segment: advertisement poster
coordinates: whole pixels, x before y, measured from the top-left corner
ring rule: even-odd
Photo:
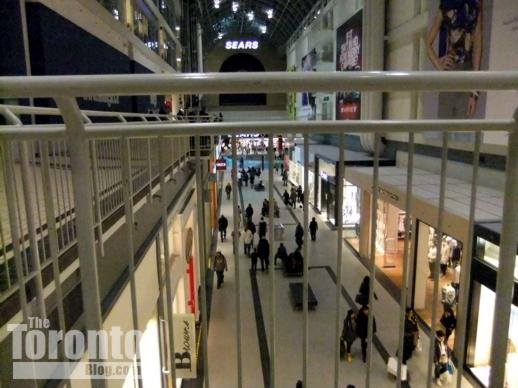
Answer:
[[[518,41],[518,1],[514,0],[492,0],[493,4],[491,26],[491,37],[489,43],[490,47],[489,52],[489,70],[495,71],[518,70],[518,44],[514,43]],[[514,111],[518,105],[518,90],[512,91],[491,91],[487,92],[486,118],[493,119],[508,119],[512,117]],[[484,135],[484,143],[504,145],[507,145],[508,135],[506,132],[486,132]]]
[[[490,46],[490,29],[492,14],[492,1],[470,0],[431,0],[429,26],[425,37],[427,58],[425,62],[425,70],[454,71],[488,70]],[[486,101],[486,92],[475,90],[471,92],[423,92],[424,116],[428,119],[466,119],[471,118],[480,119],[485,117]],[[470,141],[474,134],[468,133],[452,134],[453,140],[464,141]]]
[[[177,314],[175,313],[173,317],[174,341],[175,350],[174,354],[176,369],[176,378],[195,378],[197,369],[196,341],[195,324],[195,319],[194,314]]]
[[[303,120],[315,120],[316,116],[316,97],[315,93],[307,92],[301,92],[301,106],[300,111],[298,117]],[[301,66],[302,72],[309,72],[316,71],[316,62],[317,60],[316,49],[312,49],[307,55],[302,58],[301,62]]]
[[[336,71],[360,71],[362,67],[362,56],[361,52],[362,42],[362,12],[361,10],[353,16],[337,29],[336,45]],[[336,120],[359,120],[361,117],[361,94],[357,91],[345,91],[336,93]]]
[[[287,99],[288,103],[287,104],[288,118],[291,120],[296,120],[297,107],[296,100],[296,93],[288,93],[287,95]],[[295,72],[296,70],[296,66],[294,65],[288,68],[289,73],[290,72]]]

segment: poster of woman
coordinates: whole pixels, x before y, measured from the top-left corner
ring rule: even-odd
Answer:
[[[337,29],[336,36],[336,71],[360,71],[362,67],[362,57],[361,53],[362,45],[362,11],[360,10]],[[357,91],[345,91],[336,93],[336,120],[359,120],[361,117],[361,94]]]

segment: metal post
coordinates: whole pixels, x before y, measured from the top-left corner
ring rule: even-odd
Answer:
[[[237,377],[238,387],[242,387],[243,383],[242,368],[242,338],[241,317],[240,296],[241,290],[240,267],[239,242],[239,226],[238,200],[237,167],[236,136],[232,135],[232,168],[231,177],[233,189],[233,240],[235,271],[236,282],[235,295],[236,319],[237,359]]]
[[[203,73],[204,69],[203,62],[203,51],[202,34],[202,30],[201,25],[199,22],[196,24],[197,38],[197,57],[198,71],[199,73]],[[199,109],[201,106],[201,102],[202,96],[203,95],[199,94],[198,103]],[[191,107],[192,109],[192,105],[191,103]]]
[[[85,130],[80,110],[75,99],[71,98],[54,98],[60,110],[67,129],[68,147],[69,145],[76,220],[78,253],[80,265],[80,270],[85,329],[98,331],[102,329],[102,321],[98,277],[94,230],[94,219],[91,204],[93,196],[90,173],[90,162],[85,134]],[[105,387],[105,381],[101,379],[91,379],[92,387],[98,388]],[[88,358],[94,362],[96,358]]]
[[[171,280],[171,254],[169,245],[168,216],[168,205],[166,199],[166,187],[163,150],[162,146],[163,142],[163,137],[158,137],[158,152],[159,174],[160,183],[161,205],[161,212],[162,232],[164,248],[164,264],[166,291],[167,313],[167,322],[169,335],[168,340],[170,350],[169,365],[172,381],[175,387],[176,385],[176,374],[175,351],[174,335],[173,314],[173,300]]]
[[[475,140],[473,156],[473,167],[471,191],[471,198],[468,227],[468,232],[467,236],[468,240],[465,244],[465,248],[463,254],[464,258],[463,262],[460,282],[461,282],[459,297],[459,304],[457,312],[457,324],[455,330],[455,353],[457,360],[457,388],[461,388],[464,361],[467,330],[469,298],[473,246],[474,222],[476,205],[479,168],[480,149],[482,137],[482,133],[478,130],[475,134]]]
[[[121,183],[122,187],[125,213],[125,226],[128,262],[128,273],[130,289],[131,306],[133,330],[139,330],[138,309],[137,295],[135,277],[134,239],[134,232],[135,224],[133,210],[133,190],[131,164],[131,156],[130,139],[121,137],[120,142],[122,169],[122,179]],[[133,338],[135,349],[136,364],[134,373],[137,378],[137,387],[142,386],[142,380],[140,370],[140,347],[135,336]]]
[[[29,161],[26,141],[19,141],[19,148],[21,163],[21,170],[23,190],[23,195],[30,246],[32,267],[32,272],[35,272],[35,277],[37,313],[40,318],[46,318],[46,313],[45,300],[43,292],[43,284],[41,272],[40,255],[37,241],[36,230],[37,229],[34,218],[35,210],[35,203],[36,199],[32,190],[32,185],[29,176]]]
[[[202,162],[200,150],[200,136],[195,136],[195,154],[196,178],[197,210],[199,251],[201,291],[201,306],[202,318],[201,327],[202,341],[204,341],[203,354],[204,388],[210,388],[208,362],[208,333],[207,310],[206,279],[207,266],[205,238],[205,221],[203,215],[203,209],[204,205],[203,192]]]
[[[401,372],[403,363],[404,335],[405,320],[407,304],[407,298],[409,283],[409,275],[410,259],[409,252],[411,233],[412,204],[413,178],[414,153],[415,147],[413,133],[409,133],[408,144],[407,180],[407,185],[405,207],[405,221],[404,225],[405,229],[405,236],[403,252],[403,264],[402,283],[400,301],[400,311],[399,328],[398,355],[397,384],[398,388],[401,388]]]
[[[104,258],[104,240],[102,224],[101,207],[99,191],[100,191],[99,177],[99,173],[97,155],[97,149],[96,140],[90,140],[90,149],[92,161],[93,181],[93,185],[96,222],[97,220],[96,228],[98,236],[98,244],[100,256]]]
[[[273,190],[274,184],[274,154],[273,150],[274,148],[273,141],[274,133],[269,133],[268,152],[268,162],[269,166],[268,173],[269,184],[268,188],[269,212],[269,223],[268,227],[270,244],[269,245],[270,250],[269,254],[270,266],[269,274],[271,287],[270,302],[270,342],[269,346],[270,364],[270,388],[275,388],[275,370],[276,348],[275,342],[276,334],[276,300],[274,246],[274,194]]]
[[[342,268],[343,236],[343,190],[345,173],[344,158],[344,146],[345,140],[343,134],[339,134],[339,154],[338,167],[336,181],[338,192],[338,200],[336,205],[338,209],[336,222],[337,230],[337,246],[336,269],[337,277],[335,299],[335,351],[334,386],[335,388],[339,388],[340,344],[340,338],[341,307]]]
[[[434,283],[432,297],[432,306],[431,329],[432,331],[430,339],[428,366],[427,384],[427,388],[430,388],[432,383],[432,376],[434,373],[433,363],[435,347],[435,325],[437,321],[437,313],[436,308],[438,300],[439,285],[440,265],[442,238],[443,231],[444,209],[446,185],[446,178],[448,155],[448,132],[443,132],[441,167],[440,186],[437,229],[436,230],[437,236],[435,244],[436,244],[436,257],[433,269]]]
[[[308,219],[309,215],[308,210],[308,180],[309,158],[309,135],[304,133],[304,190],[303,215],[303,228],[304,232],[303,239],[303,301],[303,384],[306,388],[308,385],[308,367],[307,367],[309,356],[309,335],[308,312],[308,288],[309,290],[308,269],[309,254],[308,243]]]
[[[374,332],[373,334],[374,315],[373,306],[376,269],[375,261],[376,249],[377,215],[378,200],[379,192],[379,164],[380,142],[380,134],[376,132],[374,138],[374,146],[375,150],[374,155],[373,182],[373,186],[371,210],[371,231],[370,252],[369,275],[370,273],[369,301],[368,324],[367,349],[367,361],[366,388],[370,388],[370,381],[372,365],[372,347]]]
[[[24,323],[28,321],[29,312],[27,302],[27,297],[25,285],[25,274],[22,260],[21,245],[23,248],[20,237],[19,228],[19,224],[15,209],[16,198],[13,190],[5,190],[6,198],[8,205],[7,207],[11,232],[11,238],[13,247],[19,298]],[[4,175],[5,187],[15,187],[15,177],[12,171],[13,159],[10,144],[2,142],[1,145],[5,156]]]
[[[509,133],[505,188],[502,229],[500,244],[499,265],[497,277],[496,292],[490,364],[490,387],[503,387],[505,383],[505,376],[510,316],[513,297],[514,277],[515,264],[517,251],[518,219],[517,215],[518,211],[518,152],[518,125],[515,130]],[[518,121],[518,108],[515,112],[514,118]]]

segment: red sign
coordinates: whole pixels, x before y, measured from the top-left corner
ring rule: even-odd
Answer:
[[[338,102],[337,107],[338,108],[337,113],[337,120],[360,120],[360,108],[361,106],[359,102]]]
[[[223,171],[227,169],[227,163],[225,159],[219,159],[215,162],[217,172],[218,171],[224,170]]]

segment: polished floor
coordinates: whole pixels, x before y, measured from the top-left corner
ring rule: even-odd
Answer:
[[[222,200],[221,211],[229,220],[229,239],[217,245],[227,258],[229,268],[222,289],[213,289],[208,343],[209,365],[209,379],[211,387],[237,387],[238,360],[237,355],[236,306],[236,291],[239,297],[241,333],[242,377],[244,387],[270,387],[269,368],[274,367],[275,387],[294,387],[298,379],[302,379],[303,367],[302,351],[303,313],[293,308],[289,293],[289,283],[302,279],[283,276],[282,271],[274,270],[275,288],[273,289],[269,272],[258,272],[256,276],[249,274],[250,259],[243,255],[243,245],[240,240],[238,264],[233,254],[230,233],[233,227],[232,204],[225,196]],[[309,241],[309,281],[318,301],[316,309],[309,312],[309,328],[308,387],[332,387],[334,383],[335,323],[337,235],[315,214],[310,210],[310,217],[317,217],[319,228],[316,242]],[[375,289],[378,299],[374,303],[374,312],[377,323],[377,331],[373,349],[372,367],[370,373],[371,386],[380,387],[395,387],[395,379],[386,372],[386,358],[396,353],[398,345],[399,306],[396,300],[376,282]],[[342,281],[339,316],[341,329],[343,319],[348,309],[354,306],[354,299],[361,281],[368,271],[343,241],[342,266]],[[294,232],[297,221],[304,221],[301,207],[289,210],[283,205],[280,196],[284,189],[279,175],[275,175],[275,196],[280,206],[280,219],[274,219],[285,226],[283,242],[290,252],[295,249]],[[367,367],[361,360],[360,344],[358,340],[353,345],[353,359],[351,363],[340,361],[339,374],[339,386],[344,387],[349,383],[361,388],[366,385]],[[429,341],[425,334],[421,333],[423,351],[415,354],[408,364],[410,378],[409,385],[413,387],[426,387],[426,382]],[[248,187],[243,187],[241,191],[241,206],[243,210],[250,202],[254,208],[254,223],[259,223],[261,205],[268,192],[257,192]],[[275,349],[270,353],[270,340],[272,325],[271,304],[273,292],[275,303]],[[260,177],[266,185],[268,180],[266,169]],[[227,171],[224,177],[224,186],[229,181],[230,175]],[[469,383],[463,380],[462,387],[471,387]],[[275,250],[280,242],[274,241]]]

